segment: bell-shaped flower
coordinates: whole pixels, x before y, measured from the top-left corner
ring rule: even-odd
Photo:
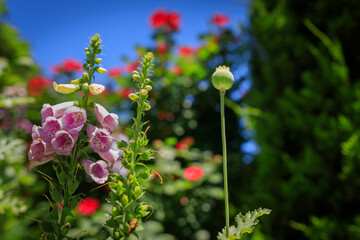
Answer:
[[[41,130],[40,131],[41,137],[47,142],[51,142],[51,141],[54,137],[56,133],[57,132],[62,129],[62,126],[61,121],[60,121],[54,117],[48,117],[45,122],[44,122]]]
[[[87,133],[90,140],[90,143],[96,153],[105,152],[107,152],[110,148],[113,140],[109,132],[105,129],[101,129],[89,124],[87,128]]]
[[[63,125],[63,129],[68,131],[68,132],[76,134],[77,133],[82,129],[86,121],[87,115],[85,110],[81,108],[74,106],[72,106],[65,111],[61,119],[61,121]]]
[[[100,94],[105,90],[105,86],[104,86],[100,84],[97,84],[93,83],[95,84],[90,84],[89,89],[91,94],[95,95],[99,95]]]
[[[36,166],[43,164],[51,160],[52,159],[54,155],[54,151],[51,145],[52,144],[47,143],[40,139],[36,140],[34,140],[30,146],[29,153],[28,151],[29,165],[28,163],[29,170],[31,170]]]
[[[54,137],[51,142],[55,152],[60,155],[69,155],[77,139],[78,135],[79,134],[71,134],[68,132],[64,130],[59,130],[61,131],[57,131]]]
[[[113,166],[116,161],[120,158],[122,157],[122,152],[124,151],[118,150],[114,150],[110,148],[108,151],[102,152],[98,152],[101,158],[109,162],[111,167],[112,166]]]
[[[33,125],[32,130],[32,131],[31,135],[33,140],[39,140],[37,139],[41,138],[41,136],[42,128],[35,125]]]
[[[127,177],[129,170],[128,170],[122,165],[122,161],[121,160],[117,160],[117,162],[116,160],[112,167],[110,165],[109,168],[110,172],[113,172],[118,174],[125,178]]]
[[[117,128],[118,124],[118,117],[117,115],[113,113],[109,113],[104,107],[99,104],[95,104],[94,108],[96,116],[102,127],[106,129],[111,133]]]
[[[74,102],[72,101],[67,101],[69,102],[65,102],[52,106],[49,104],[44,104],[41,110],[42,122],[42,123],[46,121],[47,117],[54,117],[58,119],[62,117],[66,109],[72,106],[74,106]]]
[[[80,86],[79,85],[71,84],[59,84],[59,85],[55,82],[53,82],[53,86],[55,90],[56,91],[63,94],[69,94],[74,92],[80,89]]]
[[[84,160],[83,159],[82,164],[86,172],[96,183],[101,184],[105,183],[108,179],[108,177],[109,171],[108,171],[106,162],[102,160],[99,160],[95,162],[93,162],[89,160]]]

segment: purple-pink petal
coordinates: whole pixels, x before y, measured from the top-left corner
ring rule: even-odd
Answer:
[[[31,170],[36,166],[43,164],[49,161],[53,158],[54,154],[52,147],[47,143],[43,141],[40,139],[36,140],[34,140],[30,146],[30,149],[28,153],[29,161],[29,170]]]
[[[54,117],[58,119],[61,118],[64,113],[66,109],[74,105],[74,102],[72,101],[67,101],[69,102],[65,102],[52,106],[49,104],[44,104],[41,111],[42,121],[42,123],[45,122],[48,117]]]
[[[79,132],[83,127],[86,121],[87,115],[85,110],[78,107],[73,106],[65,110],[64,114],[61,119],[63,126],[64,129],[72,133],[75,132]]]
[[[111,167],[112,166],[113,166],[116,161],[122,156],[122,152],[121,150],[117,150],[109,149],[108,151],[104,152],[98,152],[101,158],[109,162]]]
[[[55,152],[60,155],[69,155],[75,143],[75,139],[73,139],[78,136],[75,136],[73,137],[71,134],[66,131],[62,130],[61,130],[57,132],[51,142],[51,144],[53,147]]]
[[[116,161],[115,162],[111,168],[110,169],[110,165],[109,168],[110,172],[114,172],[119,174],[123,177],[126,178],[129,171],[124,167],[123,168],[122,161],[118,160]]]
[[[93,147],[94,151],[98,153],[101,152],[105,152],[109,150],[111,146],[113,140],[109,132],[105,129],[100,129],[91,125],[90,124],[87,128],[87,132],[90,140],[91,146]]]
[[[83,160],[82,164],[83,164],[85,170],[96,183],[101,184],[105,183],[108,179],[108,176],[109,172],[107,168],[107,163],[102,160],[98,160],[97,162],[93,162],[88,160]]]
[[[50,142],[54,137],[57,131],[61,130],[62,129],[62,125],[60,121],[54,117],[48,117],[44,123],[43,122],[42,133],[42,137],[43,137],[45,141]]]
[[[96,116],[102,127],[106,129],[111,133],[117,128],[118,124],[118,117],[117,115],[113,113],[109,113],[104,107],[99,104],[95,104],[94,108]]]

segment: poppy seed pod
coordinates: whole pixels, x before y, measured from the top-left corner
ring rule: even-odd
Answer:
[[[212,83],[215,88],[221,91],[227,90],[231,88],[234,82],[234,77],[232,73],[230,71],[229,67],[223,66],[219,66],[216,70],[212,76]]]

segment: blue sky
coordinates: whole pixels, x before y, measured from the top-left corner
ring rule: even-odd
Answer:
[[[70,57],[83,60],[84,56],[83,50],[91,35],[97,33],[101,35],[104,44],[103,53],[103,63],[105,67],[117,66],[121,64],[120,58],[125,55],[135,59],[134,48],[135,44],[141,44],[148,45],[152,43],[151,38],[152,30],[148,23],[150,14],[155,10],[161,7],[167,10],[174,10],[180,12],[182,16],[181,29],[176,35],[177,43],[194,45],[198,43],[197,38],[198,34],[206,31],[209,27],[209,20],[216,11],[230,16],[232,24],[235,28],[238,23],[247,23],[248,19],[247,12],[247,0],[228,0],[218,1],[212,0],[202,1],[188,0],[178,1],[162,0],[140,1],[108,0],[99,1],[91,0],[8,0],[7,5],[9,14],[5,19],[19,29],[23,38],[31,44],[33,56],[37,63],[41,65],[45,75],[49,75],[49,70],[52,65],[60,63],[64,59]]]

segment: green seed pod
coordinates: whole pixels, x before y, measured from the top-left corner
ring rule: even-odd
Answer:
[[[231,88],[234,82],[234,77],[229,68],[225,66],[219,66],[216,70],[212,76],[212,83],[215,88],[221,91],[227,90]]]

